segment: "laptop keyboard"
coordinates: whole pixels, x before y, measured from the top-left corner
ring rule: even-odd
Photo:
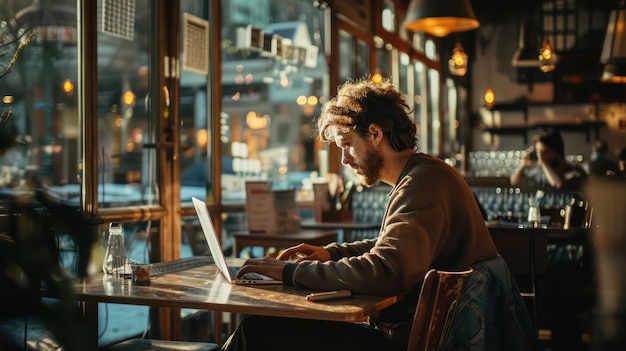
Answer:
[[[251,272],[247,272],[249,273],[246,273],[241,277],[238,279],[255,280],[272,280],[274,279],[270,277],[259,273]],[[235,276],[241,267],[232,266],[228,266],[229,271]]]
[[[250,272],[242,275],[241,279],[260,280],[272,280],[274,279],[270,277],[259,273]]]
[[[207,265],[214,264],[213,258],[209,256],[194,256],[190,257],[182,258],[169,261],[158,262],[153,264],[151,272],[151,276],[156,276],[165,274],[170,273],[182,271],[193,268]]]

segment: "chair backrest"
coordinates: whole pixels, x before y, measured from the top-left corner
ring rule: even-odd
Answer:
[[[425,277],[420,294],[415,314],[408,346],[408,351],[433,351],[442,349],[446,340],[452,321],[456,313],[457,302],[461,297],[464,285],[474,270],[468,267],[467,269],[456,271],[441,271],[433,269],[428,272]]]

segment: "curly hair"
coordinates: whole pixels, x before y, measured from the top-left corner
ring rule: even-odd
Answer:
[[[334,131],[348,132],[353,129],[361,138],[368,134],[368,127],[373,123],[380,126],[386,139],[394,150],[399,151],[406,149],[418,149],[417,128],[410,115],[410,110],[402,94],[393,85],[389,79],[383,79],[381,83],[376,83],[367,78],[356,81],[349,81],[339,87],[337,96],[325,103],[317,120],[318,136],[324,142],[334,142]]]

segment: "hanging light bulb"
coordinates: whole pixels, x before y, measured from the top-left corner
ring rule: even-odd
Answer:
[[[495,95],[494,90],[490,87],[488,87],[485,92],[484,97],[484,99],[485,107],[490,108],[494,105],[495,99]]]
[[[459,42],[457,42],[453,52],[452,56],[449,61],[449,69],[450,73],[459,76],[463,76],[466,74],[468,65],[468,55],[465,53],[463,48]]]
[[[555,69],[557,58],[555,53],[548,39],[544,39],[541,50],[539,56],[540,65],[540,69],[544,72],[549,72]]]

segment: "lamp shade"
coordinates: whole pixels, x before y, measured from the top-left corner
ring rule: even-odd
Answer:
[[[602,51],[600,57],[600,62],[604,67],[601,79],[603,82],[626,83],[626,8],[621,7],[612,11],[610,15]]]
[[[414,32],[423,32],[438,37],[444,37],[451,33],[467,31],[475,29],[479,27],[479,23],[475,16],[469,0],[412,0],[409,5],[406,14],[404,25],[407,30]]]
[[[540,67],[540,62],[537,54],[540,48],[538,42],[538,36],[534,21],[530,18],[526,17],[520,23],[518,37],[518,46],[514,53],[511,63],[512,67]]]

